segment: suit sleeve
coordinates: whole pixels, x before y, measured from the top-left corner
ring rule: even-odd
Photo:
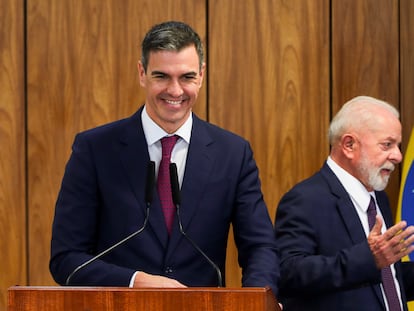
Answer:
[[[237,183],[235,209],[235,215],[233,223],[233,227],[236,244],[238,248],[239,257],[239,263],[242,268],[243,273],[242,278],[242,284],[246,287],[262,287],[267,286],[271,287],[276,296],[278,291],[277,284],[279,273],[279,263],[273,231],[273,226],[266,206],[263,199],[259,177],[258,169],[254,160],[252,151],[248,143],[246,143]]]
[[[52,275],[57,283],[64,285],[69,275],[80,265],[92,258],[97,252],[96,238],[99,221],[100,206],[101,202],[97,174],[92,158],[92,153],[87,141],[84,136],[78,135],[75,139],[72,149],[72,153],[66,167],[55,209],[55,215],[52,230],[50,269]],[[71,280],[70,285],[105,286],[128,286],[134,271],[130,269],[107,263],[99,259],[77,272]]]
[[[408,301],[413,301],[414,299],[414,262],[402,262],[401,266],[403,283],[404,284],[405,294]]]
[[[281,279],[280,284],[281,294],[285,296],[325,294],[336,291],[361,287],[380,282],[380,273],[376,266],[365,237],[359,241],[353,241],[345,224],[346,220],[337,210],[337,199],[328,193],[324,193],[315,188],[296,187],[285,195],[280,202],[277,211],[275,223],[276,240],[281,254]]]

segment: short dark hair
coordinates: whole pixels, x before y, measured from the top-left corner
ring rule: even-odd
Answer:
[[[145,71],[147,70],[150,52],[163,50],[172,51],[179,51],[184,48],[193,45],[195,46],[199,58],[200,70],[201,70],[204,59],[203,48],[199,35],[188,25],[182,22],[176,21],[168,21],[153,26],[147,33],[144,38],[141,45],[142,54],[141,59],[142,64]]]

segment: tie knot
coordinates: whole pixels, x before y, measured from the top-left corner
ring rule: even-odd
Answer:
[[[171,157],[171,153],[173,148],[179,137],[176,135],[172,135],[174,136],[167,136],[162,138],[161,141],[162,149],[162,153],[163,157],[167,156],[169,158]]]

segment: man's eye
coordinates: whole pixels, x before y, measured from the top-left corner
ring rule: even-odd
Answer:
[[[385,149],[389,149],[392,145],[392,143],[390,142],[383,142],[382,145],[384,148]]]

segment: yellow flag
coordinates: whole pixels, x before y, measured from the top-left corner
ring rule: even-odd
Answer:
[[[410,139],[404,159],[403,163],[402,172],[401,186],[400,190],[398,208],[397,210],[396,221],[404,220],[407,221],[408,225],[414,225],[414,127],[411,133]],[[408,256],[404,257],[402,261],[414,261],[414,251]],[[410,311],[414,311],[414,301],[408,303],[408,307]]]

